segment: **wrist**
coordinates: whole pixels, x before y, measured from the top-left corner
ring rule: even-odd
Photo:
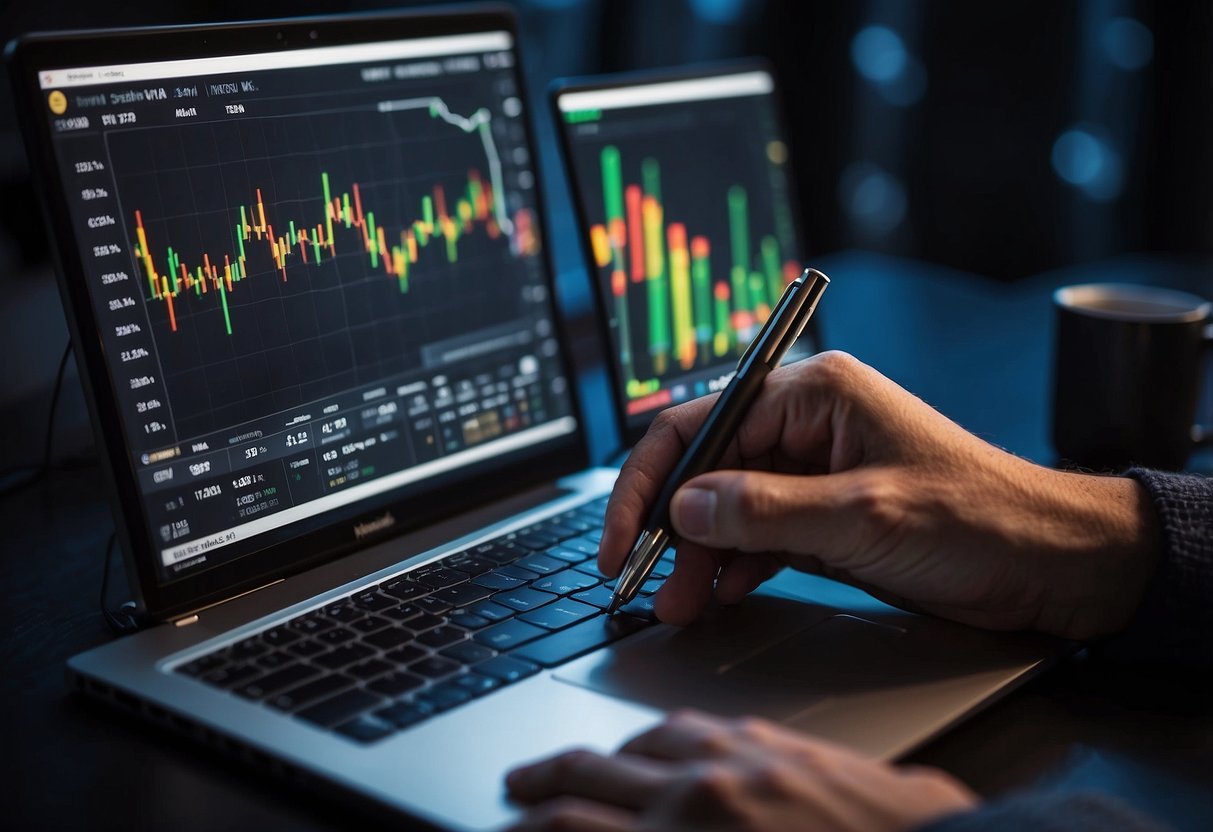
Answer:
[[[1067,638],[1086,639],[1110,635],[1124,629],[1143,599],[1159,558],[1160,538],[1157,518],[1146,489],[1137,481],[1122,477],[1050,471],[1040,479],[1039,521],[1029,533],[1029,544],[1035,546],[1042,583],[1037,629]]]

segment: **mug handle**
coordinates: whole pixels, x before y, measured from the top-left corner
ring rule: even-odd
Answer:
[[[1195,449],[1213,446],[1213,425],[1206,425],[1196,424],[1191,427],[1191,435]],[[1213,352],[1213,321],[1205,324],[1202,332],[1203,348],[1206,353]],[[1206,368],[1202,366],[1202,372],[1207,372]],[[1206,356],[1206,361],[1210,360]]]

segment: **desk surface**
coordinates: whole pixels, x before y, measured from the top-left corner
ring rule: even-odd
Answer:
[[[7,533],[0,558],[0,584],[8,596],[0,616],[0,651],[4,668],[3,769],[5,823],[17,828],[213,829],[217,828],[330,829],[350,825],[350,811],[275,782],[209,751],[67,694],[62,675],[66,657],[112,639],[97,610],[103,550],[112,523],[92,470],[56,474],[41,484],[0,500],[0,525]],[[1058,273],[1011,286],[937,268],[864,255],[846,255],[821,263],[836,281],[822,310],[827,344],[852,351],[971,429],[1016,453],[1046,462],[1051,458],[1045,433],[1050,335],[1049,291],[1057,284],[1095,279],[1154,280],[1208,292],[1208,270],[1141,260],[1122,260],[1088,273]],[[990,797],[1020,788],[1108,790],[1182,828],[1207,828],[1213,804],[1213,699],[1203,683],[1180,672],[1142,672],[1081,655],[1001,701],[915,754],[913,761],[941,766]]]

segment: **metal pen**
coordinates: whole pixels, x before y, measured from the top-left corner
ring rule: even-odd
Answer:
[[[715,467],[744,416],[760,391],[765,378],[779,363],[804,330],[830,280],[825,274],[807,267],[802,274],[789,284],[765,323],[738,362],[737,370],[667,479],[625,564],[607,610],[610,615],[633,599],[666,549],[676,541],[669,515],[670,503],[675,492],[688,480]]]

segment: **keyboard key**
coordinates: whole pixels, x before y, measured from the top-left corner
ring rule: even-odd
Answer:
[[[344,628],[335,628],[326,631],[317,636],[315,640],[325,645],[332,646],[343,644],[356,638],[356,633]]]
[[[412,603],[403,603],[396,607],[390,608],[381,612],[380,615],[395,621],[406,621],[423,613],[421,608]]]
[[[390,722],[370,714],[364,714],[339,726],[335,730],[339,733],[354,740],[365,743],[373,742],[388,736],[396,730],[396,726]]]
[[[414,582],[404,577],[397,577],[379,585],[380,591],[400,601],[410,601],[428,594],[429,589]]]
[[[388,596],[374,591],[370,591],[351,597],[350,602],[357,607],[367,612],[377,612],[397,605],[400,599]]]
[[[524,582],[529,582],[540,577],[539,573],[523,568],[515,564],[509,564],[499,568],[496,573],[516,578]]]
[[[227,662],[227,657],[222,653],[211,653],[198,658],[176,668],[177,672],[190,676],[199,676],[216,669]]]
[[[629,616],[597,616],[581,623],[532,642],[519,648],[513,656],[538,664],[543,667],[552,667],[619,639],[648,625],[644,622]]]
[[[566,569],[559,572],[540,578],[531,585],[532,589],[563,595],[587,589],[596,585],[599,581],[590,575],[571,569]]]
[[[273,670],[287,665],[295,661],[296,657],[288,653],[284,650],[275,650],[255,659],[255,663],[260,667],[266,670]]]
[[[285,649],[296,656],[307,658],[323,652],[327,649],[326,646],[312,639],[306,639],[288,645]]]
[[[468,691],[449,682],[431,688],[416,695],[416,701],[425,703],[431,707],[435,713],[449,709],[470,700],[473,695]]]
[[[307,703],[336,693],[353,685],[353,680],[340,674],[330,674],[290,689],[283,693],[271,696],[267,701],[270,706],[282,711],[291,711],[302,706]]]
[[[468,575],[454,570],[443,568],[439,568],[431,572],[416,576],[416,582],[433,590],[440,589],[458,584],[468,580]]]
[[[603,585],[599,585],[591,589],[570,596],[574,599],[592,605],[601,609],[606,609],[610,604],[613,594],[612,590]]]
[[[476,642],[483,644],[499,651],[508,650],[539,637],[546,635],[548,631],[517,620],[509,620],[481,631],[473,637]]]
[[[262,673],[262,669],[251,663],[235,663],[211,671],[202,676],[202,680],[214,686],[227,688],[250,679]]]
[[[364,617],[366,612],[348,603],[341,603],[325,608],[324,613],[329,618],[342,623],[349,623]]]
[[[524,587],[505,591],[494,596],[493,601],[519,611],[528,611],[539,607],[554,600],[557,596],[550,593],[541,592]]]
[[[494,590],[501,590],[513,588],[527,583],[524,579],[505,574],[498,570],[493,572],[483,574],[473,579],[472,584]]]
[[[363,633],[371,633],[390,625],[391,621],[382,617],[373,615],[369,615],[349,623],[350,629]]]
[[[445,617],[425,613],[420,616],[413,618],[401,625],[403,629],[411,630],[415,634],[428,630],[446,623]]]
[[[405,728],[423,720],[435,713],[433,707],[427,703],[411,701],[403,701],[374,712],[375,716],[394,724],[399,729]]]
[[[313,662],[329,669],[335,670],[357,661],[364,659],[372,655],[374,651],[370,647],[360,644],[348,644],[316,657]]]
[[[499,565],[510,563],[524,555],[529,551],[515,543],[507,541],[494,541],[478,545],[472,550],[475,554]]]
[[[467,631],[451,625],[444,625],[425,632],[417,637],[417,642],[433,649],[439,649],[463,640],[467,635]]]
[[[355,688],[336,695],[305,708],[295,714],[299,718],[323,727],[328,727],[348,720],[361,713],[385,704],[383,699],[369,692]]]
[[[535,674],[539,671],[539,667],[532,663],[509,656],[498,656],[480,663],[472,668],[478,674],[495,678],[506,684],[512,683]]]
[[[425,684],[424,680],[412,674],[400,671],[396,671],[380,677],[367,685],[368,689],[392,698],[398,697],[410,691],[418,689]]]
[[[474,577],[495,568],[497,564],[490,560],[467,552],[463,552],[443,559],[442,563],[446,567]]]
[[[665,561],[659,561],[654,567],[650,574],[652,578],[664,580],[673,572],[673,564]]]
[[[574,550],[583,553],[589,557],[593,557],[597,555],[599,546],[598,541],[584,536],[578,538],[562,541],[561,548]]]
[[[321,673],[319,669],[303,663],[300,663],[281,669],[253,681],[237,687],[234,691],[237,695],[250,699],[261,699],[279,691],[299,684]]]
[[[293,631],[284,626],[279,626],[263,632],[260,637],[265,644],[274,647],[284,646],[301,638],[300,634]]]
[[[484,599],[493,594],[494,589],[468,583],[459,585],[436,591],[431,597],[450,604],[453,607],[462,607]]]
[[[524,558],[517,562],[518,567],[543,575],[551,574],[566,568],[568,564],[563,561],[541,554],[533,554]]]
[[[302,617],[297,618],[289,622],[288,626],[299,633],[307,635],[314,635],[323,632],[336,626],[334,622],[317,614],[313,613]]]
[[[488,619],[466,612],[455,612],[450,615],[448,619],[451,623],[471,631],[481,629],[491,623]]]
[[[501,681],[495,678],[472,673],[467,673],[453,679],[449,684],[465,691],[473,698],[481,696],[501,686]]]
[[[568,564],[576,565],[584,562],[589,559],[591,555],[561,546],[557,546],[545,551],[546,556],[561,560]]]
[[[411,644],[407,644],[384,654],[384,658],[399,667],[406,665],[426,655],[426,651],[421,648]]]
[[[655,598],[652,595],[635,597],[632,601],[620,608],[620,612],[631,616],[650,621],[655,621],[656,619],[654,608]]]
[[[590,559],[574,567],[574,569],[602,581],[608,580],[607,576],[599,570],[596,559]]]
[[[375,678],[393,670],[393,665],[380,659],[370,658],[347,667],[344,672],[361,680],[366,681]]]
[[[542,550],[550,547],[559,541],[558,537],[545,531],[532,528],[523,532],[511,535],[508,539],[527,549],[534,551]]]
[[[363,637],[362,643],[383,650],[389,650],[412,641],[415,634],[409,629],[402,627],[391,627]]]
[[[599,615],[601,611],[597,608],[571,599],[561,599],[539,609],[520,615],[519,619],[538,626],[553,630],[562,629],[582,621],[591,616]]]
[[[495,651],[483,645],[470,641],[463,641],[439,651],[441,656],[469,665],[491,658],[495,655]]]
[[[492,622],[502,621],[511,617],[516,613],[511,609],[489,601],[485,601],[468,608],[465,612],[487,619]]]
[[[424,612],[432,615],[440,615],[448,611],[452,608],[451,604],[437,598],[431,596],[415,601],[415,605]]]
[[[596,528],[600,523],[586,519],[574,511],[559,515],[555,520],[562,527],[573,529],[577,534],[581,534]]]
[[[461,664],[441,657],[431,656],[410,664],[407,670],[430,679],[439,679],[461,669]]]
[[[268,651],[269,648],[256,637],[241,640],[227,649],[229,660],[238,661],[246,661],[257,657]]]

